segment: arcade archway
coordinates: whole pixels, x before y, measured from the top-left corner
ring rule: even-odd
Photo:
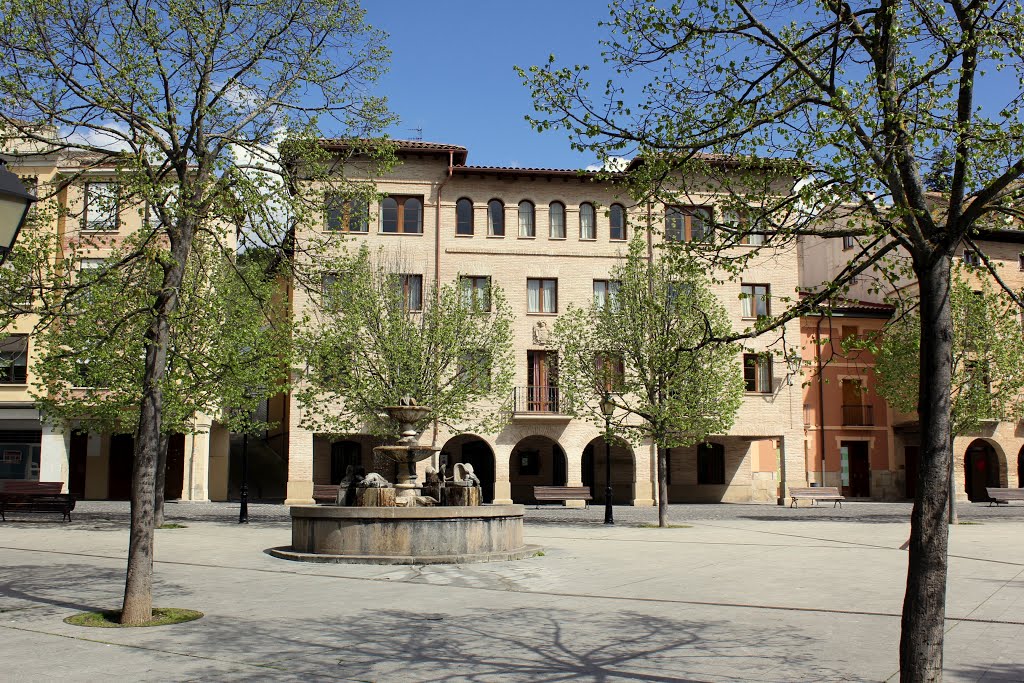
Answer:
[[[975,502],[985,502],[989,500],[985,487],[1002,487],[1001,465],[999,456],[993,445],[983,439],[976,439],[967,447],[964,458],[965,489],[970,501]]]
[[[444,445],[440,452],[440,458],[441,464],[446,465],[447,476],[452,476],[453,468],[456,463],[472,464],[476,476],[480,479],[483,503],[492,503],[494,499],[495,477],[495,457],[492,449],[483,439],[471,434],[464,434],[449,439]]]
[[[611,445],[611,467],[612,503],[618,505],[630,505],[635,498],[635,464],[633,452],[628,445],[619,441],[614,441]],[[606,445],[602,436],[591,441],[584,450],[582,458],[582,484],[590,487],[594,504],[604,504],[606,487]]]
[[[516,444],[510,457],[509,467],[511,498],[515,503],[530,504],[536,503],[533,493],[533,486],[564,486],[567,482],[567,461],[564,451],[557,442],[545,436],[531,436],[523,439]]]

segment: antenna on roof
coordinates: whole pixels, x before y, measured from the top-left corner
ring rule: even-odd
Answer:
[[[414,128],[408,129],[415,132],[416,134],[412,139],[414,140],[423,141],[423,130],[422,126]]]

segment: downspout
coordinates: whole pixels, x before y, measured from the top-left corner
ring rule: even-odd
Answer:
[[[434,293],[435,305],[438,301],[440,284],[441,235],[441,215],[440,211],[442,195],[442,191],[453,175],[454,157],[454,149],[449,149],[449,162],[446,176],[439,184],[437,188],[435,207],[435,262]],[[431,446],[436,447],[438,432],[438,424],[436,418],[432,424],[432,437]],[[439,470],[439,456],[436,451],[432,458],[433,466]]]
[[[816,358],[818,385],[818,404],[819,454],[821,465],[821,477],[820,486],[824,486],[825,458],[824,403],[823,378],[822,374],[821,343],[820,331],[821,325],[824,320],[824,315],[820,315],[817,323],[815,332],[816,348],[815,354]]]

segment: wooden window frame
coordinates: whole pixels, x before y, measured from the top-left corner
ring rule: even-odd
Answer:
[[[579,239],[582,241],[593,241],[597,239],[597,213],[594,204],[590,202],[580,202],[578,210]],[[584,215],[585,209],[589,211],[591,236],[587,237],[584,236]]]
[[[423,195],[389,195],[380,201],[379,234],[423,234],[423,225],[425,210],[425,204]],[[420,205],[416,230],[410,231],[405,230],[406,224],[406,204],[407,200],[417,200]],[[386,214],[385,202],[388,200],[394,200],[396,204],[396,230],[385,230]]]
[[[455,208],[456,224],[455,236],[473,236],[475,233],[475,206],[473,201],[467,197],[461,197],[456,202]],[[459,213],[459,209],[460,205],[464,205],[464,203],[468,203],[469,208],[468,221],[468,226],[461,219]],[[463,230],[468,227],[468,233]]]
[[[627,216],[625,208],[622,204],[614,203],[609,207],[609,241],[626,241],[628,236],[627,227]],[[620,216],[621,224],[616,227],[614,217],[617,209]],[[621,236],[615,236],[615,230],[621,231]]]
[[[541,314],[546,315],[557,314],[558,310],[558,278],[527,278],[527,312],[530,314]],[[544,299],[543,295],[545,282],[554,282],[554,309],[550,311],[544,310]],[[538,310],[534,311],[529,310],[529,284],[533,281],[539,282]]]
[[[774,385],[773,367],[770,354],[762,353],[743,353],[743,370],[746,393],[763,395],[772,393]],[[767,386],[764,385],[761,368],[767,364]],[[752,369],[753,375],[748,378],[748,369]]]
[[[325,202],[324,228],[326,232],[337,232],[359,234],[369,234],[369,202],[364,199],[354,198],[346,199],[337,196],[331,197],[329,196]],[[353,223],[359,220],[361,211],[362,229],[353,229]],[[357,204],[362,204],[357,210]]]
[[[692,242],[701,243],[710,242],[712,234],[711,213],[710,208],[703,206],[682,205],[670,204],[665,206],[664,215],[665,226],[664,233],[665,241],[680,241],[688,243]],[[704,225],[703,234],[698,240],[693,237],[693,219],[698,215],[702,216]],[[679,237],[675,237],[675,228],[670,236],[669,220],[678,213],[681,221],[679,228],[682,232]]]
[[[611,290],[611,284],[619,285],[614,295],[618,296],[618,290],[621,286],[621,280],[601,279],[595,279],[593,282],[594,305],[597,306],[598,288],[599,286],[603,287],[604,295],[605,307],[612,306],[616,306]]]
[[[503,201],[497,198],[493,198],[487,202],[487,237],[504,238],[506,235],[506,228],[505,205]],[[495,205],[500,207],[500,214],[501,222],[498,227],[495,220],[494,209]],[[500,227],[500,233],[495,229]]]
[[[492,280],[491,276],[460,275],[459,279],[460,295],[463,299],[463,303],[472,303],[476,303],[480,289],[478,285],[482,282],[484,286],[483,303],[479,310],[482,312],[490,312],[492,309],[492,301],[491,294]],[[470,302],[465,301],[467,291],[471,292],[470,298]],[[464,286],[467,282],[469,284],[468,288]]]
[[[423,274],[418,274],[403,273],[398,275],[399,283],[401,288],[403,305],[408,312],[422,312],[424,296],[423,287]],[[413,303],[410,299],[411,290],[410,285],[414,278],[419,280],[419,299],[413,307]]]
[[[770,284],[764,283],[741,283],[741,297],[744,308],[749,304],[752,315],[747,315],[746,310],[741,313],[742,318],[748,320],[755,320],[771,316],[771,291]],[[763,298],[765,306],[765,314],[757,314],[757,306],[758,288],[763,288]]]
[[[549,203],[549,240],[563,240],[567,239],[566,230],[566,221],[567,213],[565,204],[558,200],[556,200]],[[561,236],[556,236],[553,231],[554,227],[554,223],[551,219],[552,215],[552,211],[556,206],[560,209],[561,217]]]
[[[536,208],[534,202],[524,199],[519,202],[517,206],[517,223],[518,237],[528,239],[536,237]],[[523,235],[523,210],[525,204],[529,207],[529,234]]]

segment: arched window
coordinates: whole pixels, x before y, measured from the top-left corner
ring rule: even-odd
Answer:
[[[460,198],[456,204],[456,235],[474,235],[474,217],[473,202],[467,198]]]
[[[500,200],[496,199],[491,199],[488,204],[488,236],[498,236],[502,237],[505,235],[504,206]]]
[[[552,239],[565,239],[565,206],[560,202],[556,201],[550,203],[549,210],[549,237]]]
[[[579,205],[580,239],[591,240],[596,238],[595,221],[595,210],[592,204],[586,202]]]
[[[381,203],[381,232],[394,233],[398,232],[399,220],[398,221],[399,206],[397,200],[391,197],[385,197]]]
[[[624,207],[619,204],[613,204],[610,208],[609,216],[610,230],[610,240],[624,240],[627,238],[626,233],[626,216]]]
[[[416,198],[410,197],[404,201],[403,233],[418,233],[422,232],[422,201]]]
[[[518,209],[519,229],[519,237],[535,237],[535,208],[533,202],[524,200],[519,203]]]
[[[724,447],[720,444],[714,443],[703,443],[697,447],[698,484],[707,485],[725,485],[725,478]]]

